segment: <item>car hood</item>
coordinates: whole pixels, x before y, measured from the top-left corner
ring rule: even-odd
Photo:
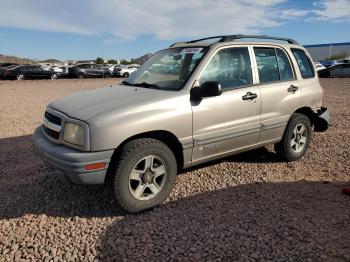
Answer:
[[[60,98],[57,100],[49,104],[50,107],[65,114],[70,117],[88,122],[88,120],[100,114],[120,109],[121,110],[125,110],[129,107],[133,107],[140,106],[146,103],[150,103],[175,96],[173,91],[165,91],[153,89],[119,85],[114,85],[106,87],[87,91],[78,92],[72,95]]]

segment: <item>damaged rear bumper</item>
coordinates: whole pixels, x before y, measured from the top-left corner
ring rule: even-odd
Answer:
[[[328,109],[324,107],[321,107],[320,109],[315,112],[314,113],[314,117],[313,122],[315,129],[314,127],[314,131],[318,132],[322,132],[326,131],[331,124],[330,123],[330,113]]]

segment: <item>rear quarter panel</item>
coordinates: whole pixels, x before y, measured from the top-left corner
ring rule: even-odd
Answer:
[[[297,61],[294,56],[291,50],[289,50],[290,55],[292,59],[296,72],[298,78],[299,88],[301,88],[302,95],[301,96],[302,102],[302,106],[305,107],[309,107],[313,109],[317,109],[321,107],[322,105],[323,94],[323,90],[320,84],[316,69],[314,65],[312,57],[310,55],[306,49],[299,46],[298,46],[297,46],[291,48],[294,48],[303,50],[309,58],[314,70],[315,77],[313,78],[308,79],[304,79],[301,74]]]

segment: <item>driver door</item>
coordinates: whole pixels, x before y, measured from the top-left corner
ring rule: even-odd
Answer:
[[[193,163],[197,163],[202,162],[222,156],[231,154],[233,152],[249,147],[258,143],[259,134],[261,126],[260,121],[261,100],[259,87],[253,85],[253,77],[251,63],[252,59],[248,47],[237,47],[223,48],[216,52],[204,69],[201,73],[197,83],[200,85],[207,81],[216,81],[220,83],[223,91],[220,96],[205,98],[199,101],[192,101],[193,119],[193,132],[194,146],[192,159]]]

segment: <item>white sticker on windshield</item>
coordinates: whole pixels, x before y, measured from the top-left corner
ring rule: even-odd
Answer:
[[[179,53],[182,54],[189,54],[194,53],[198,53],[204,48],[185,48]]]

